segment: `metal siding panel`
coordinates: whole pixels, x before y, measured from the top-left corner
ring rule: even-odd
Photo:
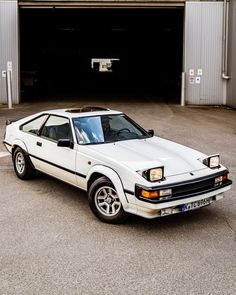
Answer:
[[[18,42],[18,8],[17,1],[11,1],[5,0],[7,1],[0,1],[0,75],[2,71],[7,69],[7,61],[12,61],[13,70],[12,75],[12,93],[13,103],[19,103],[19,80],[18,82],[19,77],[18,73],[19,69],[18,58],[19,51]],[[4,79],[1,74],[0,80],[0,103],[7,103],[6,86],[6,77]]]
[[[129,6],[133,7],[138,6],[142,7],[163,6],[184,6],[184,4],[186,0],[68,0],[51,0],[53,1],[47,0],[20,0],[19,3],[20,6],[62,6],[71,6],[92,7],[107,6],[111,7],[120,6],[129,7]]]
[[[223,82],[221,77],[222,67],[222,45],[223,11],[223,3],[202,3],[202,21],[201,26],[202,38],[201,42],[202,46],[201,51],[201,64],[203,69],[203,73],[200,94],[200,104],[223,104]]]
[[[186,102],[193,104],[199,104],[200,90],[197,84],[189,84],[189,77],[190,79],[189,73],[190,69],[196,70],[200,63],[200,55],[199,53],[201,49],[201,30],[199,30],[201,21],[201,6],[197,2],[193,3],[186,3],[185,22],[185,64],[186,80],[187,78],[186,85]]]
[[[187,74],[186,93],[186,102],[192,104],[223,104],[223,82],[221,78],[222,43],[223,13],[223,2],[186,2],[186,18],[185,41],[185,70]],[[199,76],[201,80],[200,84],[189,84],[189,69],[194,69],[196,78],[197,74],[197,69],[203,69],[203,75]]]
[[[227,105],[234,107],[236,107],[236,1],[231,1],[229,10],[230,12],[230,18],[229,27],[230,31],[229,38],[229,65],[228,63],[229,69],[229,75],[231,78],[228,83],[227,96]]]

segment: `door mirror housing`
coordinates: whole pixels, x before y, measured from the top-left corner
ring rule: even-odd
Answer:
[[[74,143],[69,139],[59,139],[57,143],[57,146],[60,147],[67,147],[73,149],[74,145]]]
[[[147,129],[147,133],[152,137],[154,136],[154,130],[153,129],[149,129],[148,131]]]

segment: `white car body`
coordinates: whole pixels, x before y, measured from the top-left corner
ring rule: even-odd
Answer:
[[[203,162],[207,155],[187,147],[156,136],[140,139],[133,139],[101,144],[80,144],[77,139],[73,122],[74,118],[90,116],[118,115],[122,112],[107,110],[100,110],[89,112],[77,112],[61,109],[38,113],[7,125],[4,143],[9,152],[13,154],[16,147],[21,148],[29,157],[35,169],[64,181],[88,192],[90,184],[98,177],[104,176],[112,182],[125,212],[148,218],[158,217],[190,210],[207,205],[223,197],[223,193],[231,188],[231,180],[226,179],[225,183],[214,183],[217,177],[228,174],[228,170],[221,164],[213,169],[206,166]],[[55,142],[41,136],[20,130],[21,126],[43,114],[55,115],[68,118],[72,129],[73,147],[61,147]],[[170,188],[173,195],[160,199],[146,199],[138,195],[138,191],[142,190],[153,191]],[[151,182],[143,177],[140,171],[151,169],[156,167],[164,167],[164,177],[161,181]]]

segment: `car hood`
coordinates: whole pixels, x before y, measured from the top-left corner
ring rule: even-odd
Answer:
[[[117,161],[115,162],[121,163],[136,171],[163,166],[164,166],[165,176],[169,176],[200,170],[207,167],[197,159],[206,157],[206,155],[190,148],[159,137],[153,137],[148,139],[130,140],[112,143],[89,146],[95,151],[103,155],[112,162]]]

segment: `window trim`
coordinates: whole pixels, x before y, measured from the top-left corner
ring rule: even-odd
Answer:
[[[46,113],[42,114],[24,123],[19,126],[19,130],[21,130],[21,131],[31,135],[38,136],[39,136],[39,135],[41,131],[42,126],[44,125],[48,118],[49,118],[50,114]],[[27,131],[23,130],[23,127],[27,124],[28,124],[33,121],[39,119],[40,117],[44,117],[42,116],[46,116],[45,121],[44,119],[38,131],[38,133],[34,133]]]
[[[86,118],[98,117],[111,116],[122,116],[124,117],[136,127],[141,130],[144,131],[142,132],[148,136],[143,138],[145,139],[147,138],[151,138],[151,137],[146,130],[137,123],[124,113],[120,113],[118,114],[110,114],[96,115],[86,116]],[[75,134],[76,143],[80,146],[94,145],[103,144],[114,143],[112,142],[104,142],[86,143],[80,144],[77,136],[75,131]],[[75,119],[84,118],[84,116],[80,116],[76,117],[73,117],[72,119],[74,130],[75,130]],[[133,140],[131,139],[126,139],[129,140]],[[124,141],[123,139],[122,141]]]
[[[50,141],[54,143],[57,143],[58,141],[42,135],[42,131],[48,121],[51,116],[67,119],[68,120],[71,131],[72,138],[72,142],[73,144],[75,143],[74,138],[73,130],[70,118],[65,116],[54,114],[48,114],[48,117],[47,118],[42,125],[39,130],[38,136],[43,139]]]

